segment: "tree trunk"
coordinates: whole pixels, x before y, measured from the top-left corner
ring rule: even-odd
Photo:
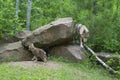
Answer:
[[[18,17],[19,7],[19,2],[20,4],[19,0],[16,0],[16,10],[15,17],[18,18],[19,16]]]
[[[31,3],[32,5],[32,0],[28,0],[28,3],[27,14],[26,26],[27,30],[30,30],[30,23],[31,11],[31,5],[32,7]]]
[[[16,10],[15,15],[16,21],[14,29],[14,34],[16,32],[16,28],[18,28],[18,21],[17,21],[19,17],[19,13],[18,15],[19,11],[19,7],[20,1],[18,0],[16,0]]]

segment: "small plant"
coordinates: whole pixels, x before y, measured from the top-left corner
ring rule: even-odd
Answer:
[[[108,59],[107,64],[108,64],[117,71],[120,71],[120,58],[113,58],[109,60]]]

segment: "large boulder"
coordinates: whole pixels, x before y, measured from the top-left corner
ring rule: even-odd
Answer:
[[[18,31],[20,32],[16,33],[15,37],[19,39],[20,40],[22,40],[30,35],[32,32],[28,30],[21,30],[23,31]]]
[[[75,45],[71,44],[69,45],[60,46],[52,48],[49,52],[49,54],[55,56],[53,55],[60,57],[66,58],[72,61],[78,62],[84,59],[86,55],[85,56],[86,51],[82,48],[81,49],[79,45],[77,45],[73,44]]]
[[[23,61],[32,60],[30,59],[34,56],[27,50],[25,50],[20,41],[18,42],[12,43],[8,43],[0,45],[0,62],[7,61]]]
[[[4,37],[0,39],[0,45],[6,43],[11,43],[19,41],[19,39],[12,35],[10,35],[6,34],[5,36],[4,34]]]
[[[17,42],[24,39],[25,38],[29,36],[32,32],[27,30],[21,30],[23,31],[18,31],[20,32],[16,33],[16,35],[12,35],[6,34],[2,35],[5,36],[1,39],[0,40],[0,44],[9,43]]]
[[[41,27],[33,31],[31,35],[24,39],[22,42],[25,47],[28,47],[29,43],[34,43],[36,47],[43,47],[41,48],[49,47],[57,45],[61,45],[69,42],[72,41],[72,27],[73,29],[72,24],[73,21],[72,18],[61,18],[57,20],[52,22],[47,25]]]

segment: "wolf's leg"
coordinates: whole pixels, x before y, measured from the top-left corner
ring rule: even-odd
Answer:
[[[36,56],[35,57],[34,61],[36,64],[38,60]]]
[[[35,56],[33,56],[32,61],[35,60]]]
[[[83,48],[83,41],[81,36],[80,39],[80,47]]]
[[[38,61],[38,60],[36,56],[35,56],[31,59],[36,62]]]
[[[38,60],[36,56],[35,57],[35,62],[39,61]]]

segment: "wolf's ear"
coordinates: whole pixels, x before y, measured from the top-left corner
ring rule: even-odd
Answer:
[[[83,25],[81,24],[76,24],[75,27],[81,27]]]

